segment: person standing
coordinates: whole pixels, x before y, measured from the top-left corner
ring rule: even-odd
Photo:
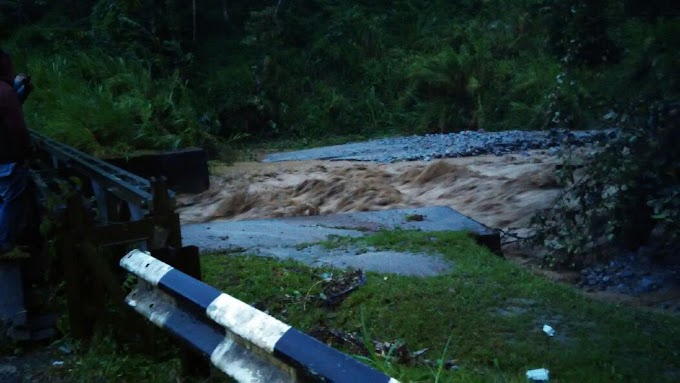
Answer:
[[[29,179],[27,163],[31,149],[30,137],[25,122],[21,105],[22,97],[15,85],[24,85],[24,96],[30,89],[30,81],[26,81],[27,77],[14,77],[11,57],[0,48],[0,254],[12,250],[26,220],[27,207],[25,193]]]

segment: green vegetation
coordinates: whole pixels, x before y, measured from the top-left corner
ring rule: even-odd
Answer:
[[[526,369],[545,367],[551,371],[551,377],[559,381],[674,381],[680,371],[675,345],[680,341],[680,326],[674,318],[668,315],[596,302],[567,286],[557,285],[503,260],[487,251],[460,233],[429,233],[394,231],[350,241],[354,245],[436,253],[453,262],[456,268],[449,274],[431,278],[422,278],[369,273],[367,283],[349,296],[342,304],[332,310],[318,304],[322,274],[330,270],[314,269],[295,263],[255,257],[212,255],[203,258],[204,275],[207,282],[303,330],[323,326],[357,333],[366,340],[392,341],[403,340],[412,351],[428,348],[427,359],[456,359],[461,369],[457,371],[443,371],[438,381],[492,381],[523,382]],[[370,363],[403,381],[435,381],[436,367],[420,366],[404,366],[376,356]],[[548,338],[540,331],[545,322],[558,330],[555,338]]]
[[[622,2],[604,0],[445,1],[405,0],[391,2],[357,1],[351,3],[322,0],[287,2],[256,1],[198,2],[196,12],[176,0],[153,1],[93,0],[52,3],[42,1],[0,2],[3,20],[0,37],[19,60],[17,67],[32,72],[38,90],[26,107],[32,126],[86,150],[101,153],[195,145],[207,146],[215,156],[243,140],[290,139],[301,142],[336,136],[371,137],[389,134],[444,132],[482,128],[487,130],[593,127],[610,108],[643,95],[657,101],[677,97],[678,7],[674,2],[629,0]]]
[[[618,118],[623,126],[618,136],[600,143],[598,149],[587,155],[577,155],[567,149],[562,168],[557,172],[566,190],[551,208],[534,217],[540,231],[534,240],[550,249],[548,260],[553,264],[561,264],[574,268],[582,267],[593,254],[599,255],[608,249],[612,243],[621,244],[634,251],[644,244],[667,248],[651,254],[660,260],[667,255],[678,257],[677,253],[673,253],[673,246],[680,238],[680,174],[678,170],[680,155],[676,149],[680,143],[680,104],[668,104],[649,102],[638,102],[631,107],[645,112],[646,118],[630,117],[636,113],[618,115],[612,111],[612,118]]]
[[[544,367],[551,371],[551,380],[572,382],[633,381],[677,381],[680,371],[677,345],[680,341],[680,325],[674,316],[643,309],[617,306],[596,301],[568,286],[556,284],[496,256],[462,233],[391,231],[360,238],[334,242],[333,246],[362,246],[438,254],[453,263],[454,269],[448,274],[427,278],[368,273],[366,283],[333,309],[323,304],[323,278],[342,275],[343,271],[313,268],[291,261],[218,253],[202,256],[203,277],[206,282],[304,331],[325,328],[352,333],[362,342],[405,342],[410,351],[429,349],[420,360],[429,359],[430,363],[399,364],[395,356],[357,355],[356,348],[332,344],[404,382],[524,382],[525,370]],[[73,381],[145,381],[156,383],[176,381],[180,363],[160,331],[153,335],[156,345],[112,341],[110,336],[98,336],[74,357],[62,356],[64,367],[50,367],[48,382],[67,377]],[[541,330],[544,323],[556,328],[556,337],[548,338]],[[189,380],[203,383],[228,381],[217,371],[209,380]],[[442,366],[452,359],[460,369],[450,371]]]
[[[83,353],[74,359],[67,357],[62,368],[51,366],[49,376],[56,381],[60,378],[65,379],[69,382],[115,381],[119,382],[169,382],[176,381],[179,377],[179,358],[173,358],[173,351],[160,353],[160,357],[155,358],[147,356],[123,344],[119,344],[110,337],[98,335],[90,343]]]
[[[113,58],[95,49],[89,51],[56,53],[45,60],[30,60],[27,69],[41,89],[35,93],[27,107],[27,117],[30,124],[37,127],[59,140],[70,143],[87,151],[102,155],[116,153],[127,153],[139,148],[150,149],[176,148],[194,145],[210,145],[210,135],[200,129],[198,116],[193,99],[193,92],[184,85],[176,72],[161,81],[153,80],[150,69],[135,61]]]

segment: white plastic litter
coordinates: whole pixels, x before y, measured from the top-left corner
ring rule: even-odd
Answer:
[[[332,281],[333,277],[333,274],[331,273],[325,273],[322,275],[322,279],[326,282],[328,282]]]
[[[536,369],[527,371],[526,374],[527,379],[534,382],[548,382],[549,380],[549,370],[543,368],[541,369]]]
[[[543,327],[543,332],[550,337],[553,337],[555,334],[555,330],[550,326],[546,324]]]

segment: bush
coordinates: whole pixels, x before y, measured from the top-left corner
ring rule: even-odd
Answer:
[[[650,242],[653,231],[657,244],[670,244],[680,239],[680,156],[680,106],[677,102],[662,102],[640,101],[633,105],[624,113],[608,112],[607,119],[615,119],[620,127],[617,136],[601,143],[596,149],[584,156],[579,156],[568,150],[558,174],[561,181],[568,188],[553,208],[538,215],[534,221],[540,227],[536,238],[540,243],[555,251],[549,260],[553,264],[562,264],[572,267],[579,267],[589,261],[588,257],[614,244],[621,244],[633,250]]]
[[[68,144],[89,152],[101,155],[126,153],[140,149],[172,149],[189,146],[214,146],[216,142],[211,133],[210,119],[202,118],[195,102],[195,95],[180,78],[177,72],[167,77],[154,79],[149,69],[137,61],[111,57],[101,51],[93,49],[88,51],[55,53],[46,57],[30,52],[25,60],[37,88],[25,106],[25,113],[30,126]]]

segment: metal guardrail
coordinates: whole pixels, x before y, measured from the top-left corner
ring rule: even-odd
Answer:
[[[99,204],[104,203],[100,196],[107,192],[131,204],[131,210],[137,210],[147,212],[154,209],[152,184],[147,180],[104,161],[89,155],[32,130],[30,134],[33,142],[37,149],[47,153],[51,158],[53,168],[68,167],[92,180],[95,195]],[[174,195],[173,191],[168,191],[169,198],[174,202]]]
[[[209,359],[213,365],[237,381],[253,383],[323,381],[342,383],[399,383],[395,379],[375,370],[235,298],[191,277],[142,251],[134,250],[121,259],[120,265],[139,278],[138,286],[126,297],[126,302],[139,313]]]
[[[31,138],[36,149],[38,159],[31,164],[31,174],[42,219],[51,221],[50,231],[45,238],[35,238],[44,242],[42,251],[55,253],[60,264],[59,269],[65,283],[71,335],[78,339],[90,338],[95,323],[106,318],[106,301],[110,298],[116,306],[124,307],[124,294],[121,288],[121,278],[124,274],[118,265],[119,257],[135,246],[156,251],[171,250],[193,259],[198,263],[198,253],[188,252],[182,247],[179,218],[174,209],[174,193],[167,189],[163,179],[147,180],[36,132],[30,131]],[[192,263],[185,261],[177,261],[182,265]]]

